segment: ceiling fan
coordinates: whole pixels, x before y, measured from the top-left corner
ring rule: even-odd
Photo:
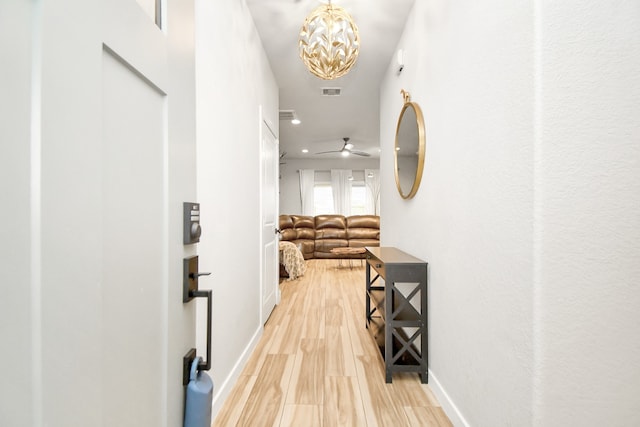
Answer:
[[[349,142],[350,138],[348,137],[343,138],[344,143],[342,149],[338,150],[321,152],[315,154],[342,153],[340,154],[345,157],[351,154],[357,155],[359,156],[370,157],[370,154],[362,151],[353,150],[354,145]]]

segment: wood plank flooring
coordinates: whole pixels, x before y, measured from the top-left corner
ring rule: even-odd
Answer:
[[[231,393],[214,422],[213,426],[328,426],[453,426],[426,384],[422,385],[417,374],[407,373],[394,373],[392,385],[384,383],[384,365],[376,345],[365,327],[365,268],[357,261],[353,261],[353,268],[339,267],[338,260],[308,260],[306,274],[294,281],[285,281],[280,284],[282,299],[267,323],[262,337]]]

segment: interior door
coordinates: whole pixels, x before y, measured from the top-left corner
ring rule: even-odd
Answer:
[[[195,110],[193,66],[195,57],[184,54],[191,47],[183,41],[192,37],[192,2],[171,2],[171,8],[159,14],[160,0],[102,0],[105,21],[102,57],[102,244],[103,261],[102,302],[102,373],[103,425],[136,426],[181,425],[184,395],[180,368],[183,354],[195,343],[194,307],[183,306],[181,296],[182,258],[195,247],[182,247],[182,201],[191,201],[195,195]],[[162,31],[160,17],[166,18],[168,30]]]
[[[276,232],[278,225],[278,204],[279,190],[278,172],[279,162],[278,149],[279,145],[274,132],[269,125],[261,118],[261,170],[261,245],[262,255],[261,259],[262,269],[261,279],[262,297],[261,319],[263,323],[267,321],[272,311],[279,300],[279,293],[278,280],[279,276],[278,259],[278,240]]]
[[[182,259],[197,249],[182,245],[182,201],[193,201],[196,194],[193,0],[37,0],[0,2],[0,47],[7,61],[0,86],[0,110],[12,127],[0,126],[0,164],[9,191],[3,193],[6,208],[0,216],[15,232],[1,239],[14,258],[0,257],[2,275],[9,265],[11,289],[0,297],[0,331],[4,348],[0,353],[0,426],[182,426],[184,394],[182,383],[182,356],[195,342],[194,308],[182,304]],[[161,30],[156,17],[160,3],[169,8],[161,14],[168,26]]]

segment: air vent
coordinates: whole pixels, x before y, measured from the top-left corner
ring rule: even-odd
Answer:
[[[325,96],[340,96],[341,94],[341,88],[337,87],[332,87],[334,88],[322,88],[322,95]]]
[[[279,120],[291,121],[292,120],[296,117],[296,114],[294,110],[279,110]]]

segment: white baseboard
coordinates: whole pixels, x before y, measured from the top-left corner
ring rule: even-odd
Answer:
[[[233,387],[236,383],[243,369],[258,343],[263,333],[264,329],[262,325],[256,331],[230,373],[224,380],[221,386],[217,387],[217,391],[214,387],[215,393],[213,397],[212,406],[212,421],[215,419],[225,401],[230,394]]]
[[[456,427],[471,427],[469,423],[465,419],[455,404],[431,370],[429,370],[429,387],[438,400],[442,408],[452,423]]]

